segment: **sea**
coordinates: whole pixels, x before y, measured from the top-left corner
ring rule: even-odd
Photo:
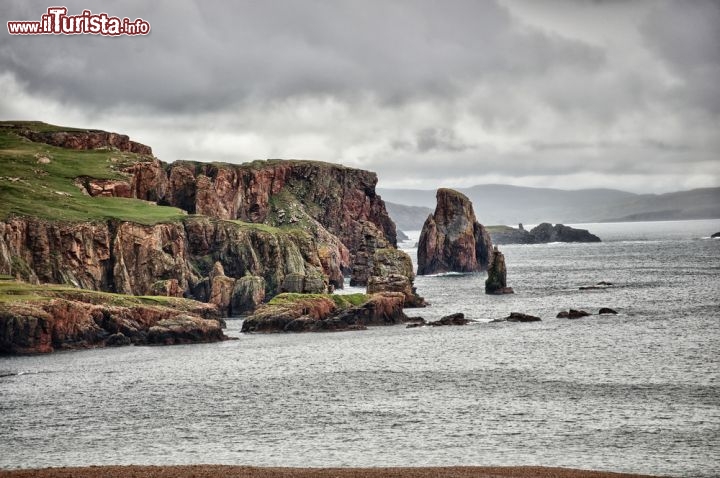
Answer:
[[[61,352],[48,355],[0,357],[0,469],[117,464],[223,464],[330,467],[489,465],[541,465],[686,477],[720,477],[720,240],[709,237],[720,230],[720,220],[592,224],[577,225],[601,237],[603,242],[499,246],[505,255],[512,295],[484,295],[485,274],[449,274],[416,277],[417,290],[433,305],[405,312],[431,320],[456,311],[477,322],[464,326],[407,328],[401,325],[341,333],[241,335],[242,317],[228,320],[227,334],[237,339],[220,343],[163,347],[140,346]],[[490,322],[517,311],[542,317],[541,323]],[[557,312],[571,308],[586,310],[594,315],[576,320],[556,319]],[[414,256],[418,232],[400,246]],[[579,290],[602,281],[614,284],[598,290]],[[617,315],[596,315],[601,306],[617,310]]]

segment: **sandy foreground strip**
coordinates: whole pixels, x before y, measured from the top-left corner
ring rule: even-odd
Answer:
[[[216,477],[231,478],[582,478],[651,478],[650,475],[643,475],[559,468],[535,467],[433,467],[411,468],[276,468],[214,465],[193,465],[189,466],[99,466],[76,468],[53,468],[0,471],[0,478],[28,478],[32,477],[47,478],[212,478]]]

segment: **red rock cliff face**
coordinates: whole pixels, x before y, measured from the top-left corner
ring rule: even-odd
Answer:
[[[483,271],[487,269],[492,255],[492,245],[489,235],[483,226],[477,222],[472,205],[468,198],[459,192],[449,189],[438,189],[437,194],[437,205],[434,214],[429,216],[423,227],[418,247],[418,275],[448,272],[470,272]]]
[[[303,216],[311,218],[340,239],[354,257],[363,242],[363,222],[367,221],[375,224],[391,245],[396,245],[396,231],[381,199],[375,192],[377,178],[374,173],[321,162],[271,160],[239,165],[180,162],[173,163],[164,168],[158,163],[139,163],[129,170],[133,175],[132,188],[135,197],[181,208],[188,212],[223,219],[237,219],[248,222],[278,225],[302,222]]]
[[[284,231],[262,225],[257,226],[194,216],[183,223],[170,223],[147,226],[128,222],[88,223],[57,223],[30,218],[13,218],[0,223],[0,274],[7,274],[34,283],[70,283],[84,289],[115,292],[133,295],[163,295],[193,297],[209,301],[211,292],[202,285],[207,282],[213,263],[218,262],[224,269],[229,283],[250,277],[260,278],[265,290],[255,294],[266,293],[271,296],[283,291],[324,293],[342,281],[341,263],[347,260],[347,250],[339,243],[319,243],[313,235],[299,231]],[[231,312],[228,302],[220,308]]]
[[[65,223],[55,223],[33,218],[14,218],[0,223],[0,272],[16,276],[30,282],[69,283],[86,289],[107,290],[112,288],[111,235],[106,224],[86,223],[71,224]]]
[[[119,150],[148,156],[152,156],[152,149],[148,146],[130,140],[128,136],[120,134],[96,130],[47,132],[27,130],[19,130],[18,133],[33,141],[47,144],[68,149],[83,150],[106,148],[114,148]]]

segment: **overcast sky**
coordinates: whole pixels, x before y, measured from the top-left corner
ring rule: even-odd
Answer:
[[[261,158],[299,158],[323,160],[377,171],[381,187],[434,188],[496,183],[569,189],[609,187],[636,192],[661,192],[720,185],[720,1],[479,0],[471,1],[302,0],[232,1],[64,1],[72,15],[86,9],[150,22],[150,35],[133,37],[65,36],[10,36],[3,24],[9,20],[38,20],[52,3],[29,0],[1,0],[0,5],[0,119],[33,119],[64,125],[119,131],[153,147],[155,155],[168,162],[178,159],[238,162]]]

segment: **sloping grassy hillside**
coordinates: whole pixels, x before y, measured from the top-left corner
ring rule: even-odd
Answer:
[[[101,179],[128,179],[119,171],[136,162],[149,160],[135,154],[112,150],[97,150],[79,151],[60,148],[41,143],[36,143],[18,135],[15,126],[41,131],[79,131],[73,128],[65,128],[37,122],[0,122],[0,221],[12,215],[31,216],[55,220],[78,221],[89,221],[117,219],[147,224],[180,220],[185,214],[180,209],[155,205],[141,200],[122,198],[91,197],[84,195],[74,182],[77,177],[84,176]]]

